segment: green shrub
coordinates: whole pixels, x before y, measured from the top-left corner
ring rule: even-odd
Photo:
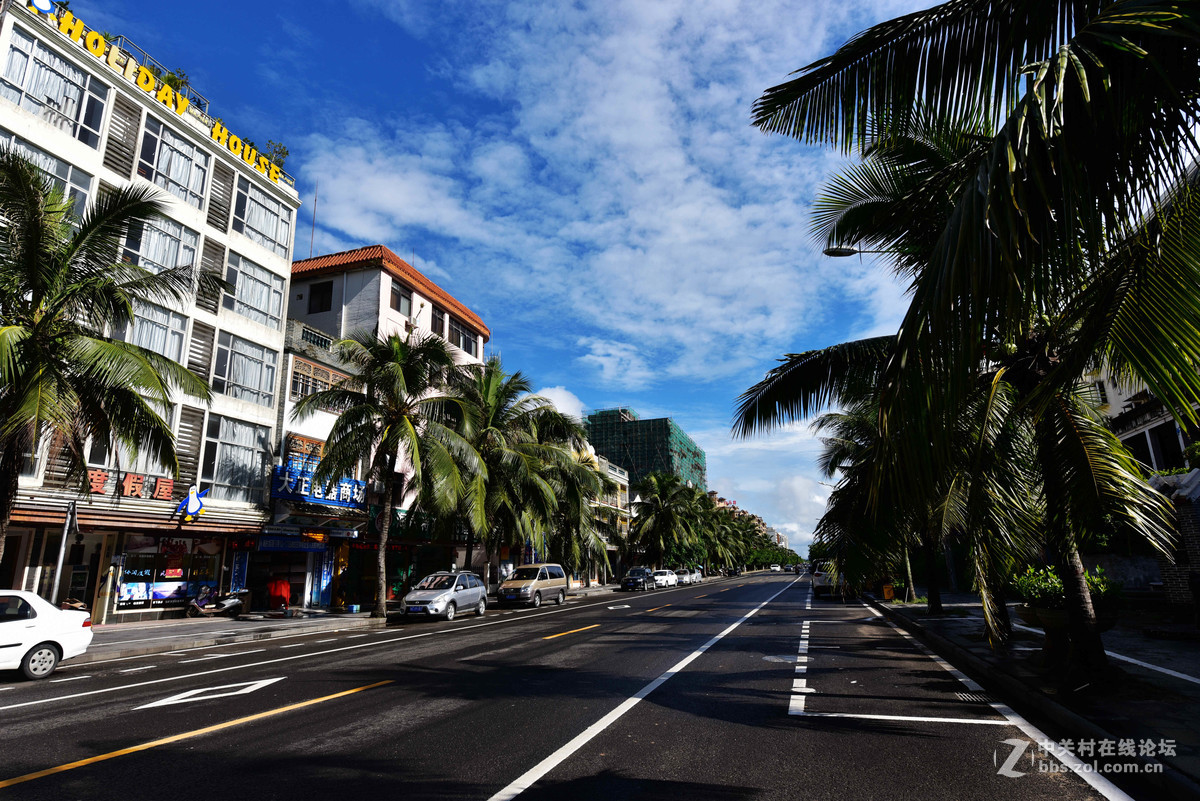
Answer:
[[[1011,584],[1018,594],[1031,606],[1047,609],[1064,609],[1065,603],[1063,586],[1061,580],[1048,567],[1036,571],[1031,565],[1024,573],[1013,578]]]

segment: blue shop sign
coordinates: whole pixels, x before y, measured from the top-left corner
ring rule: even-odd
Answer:
[[[274,466],[271,497],[294,501],[346,508],[365,509],[366,491],[366,483],[360,480],[343,479],[324,487],[318,485],[312,480],[313,470],[290,466]]]
[[[322,541],[317,541],[300,537],[260,537],[258,551],[263,552],[298,551],[321,552],[326,550],[326,543]]]

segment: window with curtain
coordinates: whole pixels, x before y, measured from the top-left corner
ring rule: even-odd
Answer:
[[[449,343],[476,357],[477,343],[475,334],[452,317],[450,321]]]
[[[118,469],[127,473],[169,476],[173,473],[173,468],[164,465],[144,447],[140,449],[136,457],[130,455],[130,450],[121,445],[112,450],[108,441],[93,437],[88,440],[85,451],[87,466],[108,469]],[[159,407],[155,409],[169,425],[175,421],[175,405],[165,408]]]
[[[210,155],[187,139],[178,135],[154,118],[148,116],[144,130],[137,173],[197,208],[201,208],[209,169]]]
[[[271,250],[284,259],[288,259],[291,241],[292,213],[291,209],[254,185],[246,177],[238,177],[233,228]]]
[[[229,397],[245,400],[269,407],[273,404],[277,367],[277,353],[269,348],[233,335],[228,332],[220,332],[218,336],[216,361],[211,382],[212,389]]]
[[[165,217],[135,222],[130,225],[123,251],[124,259],[156,273],[168,268],[194,265],[199,244],[199,233]]]
[[[393,279],[391,286],[391,292],[390,307],[407,317],[412,315],[412,292],[404,285]]]
[[[437,306],[433,306],[431,310],[431,329],[434,334],[445,337],[445,312]]]
[[[261,324],[277,329],[281,327],[284,285],[284,279],[261,266],[230,251],[227,264],[226,281],[233,286],[233,293],[226,292],[223,301],[224,307]]]
[[[156,305],[135,300],[133,323],[122,336],[130,343],[159,354],[177,362],[181,361],[187,321],[185,316]]]
[[[210,414],[206,429],[205,444],[201,468],[201,481],[209,485],[209,498],[253,503],[262,499],[268,454],[267,449],[269,428],[223,416]]]
[[[45,176],[56,189],[74,202],[73,210],[78,215],[83,215],[90,193],[93,176],[68,163],[49,154],[25,140],[0,127],[0,145],[7,145],[40,168]]]
[[[0,94],[8,99],[93,148],[98,148],[100,126],[109,89],[106,85],[59,56],[19,28],[14,27],[3,76],[0,80]]]

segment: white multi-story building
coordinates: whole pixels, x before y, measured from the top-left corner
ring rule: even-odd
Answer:
[[[232,287],[223,297],[173,308],[147,304],[138,308],[131,330],[112,333],[178,361],[212,383],[211,405],[181,396],[171,411],[181,468],[177,478],[149,460],[117,460],[101,443],[92,448],[86,488],[68,484],[63,461],[52,443],[45,443],[21,484],[0,570],[0,587],[23,587],[48,595],[58,578],[59,596],[81,598],[110,621],[160,616],[181,608],[203,585],[246,583],[247,552],[254,550],[267,518],[267,478],[280,398],[286,306],[298,195],[289,175],[209,112],[208,101],[122,36],[107,39],[61,5],[49,16],[16,3],[5,3],[0,12],[0,142],[29,156],[83,208],[105,188],[139,184],[158,187],[169,202],[166,216],[129,232],[121,257],[152,268],[199,264],[223,275]],[[193,485],[204,494],[205,514],[188,521],[176,510]],[[71,501],[77,502],[77,523],[62,542],[66,512]]]
[[[287,537],[298,535],[322,552],[310,556],[306,599],[311,605],[371,607],[377,589],[376,562],[378,543],[367,517],[365,483],[350,477],[331,487],[316,487],[310,480],[336,417],[320,411],[302,421],[291,420],[296,401],[348,377],[331,350],[333,343],[358,331],[373,331],[382,336],[414,332],[436,335],[448,340],[459,363],[482,363],[483,348],[491,334],[478,315],[381,244],[297,261],[293,264],[283,371],[286,386],[280,417],[282,463],[275,468],[271,491],[274,517],[273,535]],[[440,542],[392,536],[389,546],[389,583],[397,593],[411,575],[463,565],[465,551],[460,541]],[[272,570],[281,570],[286,556],[277,554]],[[297,560],[292,566],[293,576],[302,569]]]

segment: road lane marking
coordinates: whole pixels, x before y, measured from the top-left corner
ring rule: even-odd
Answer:
[[[128,673],[138,671],[151,669],[156,667],[156,665],[145,665],[147,666],[142,666],[120,670],[117,672],[122,673]]]
[[[195,730],[171,736],[36,772],[0,781],[0,789],[8,787],[104,761],[192,738],[332,700],[392,683],[391,679],[361,687],[263,712]]]
[[[336,641],[339,638],[331,638],[318,640],[313,641],[313,644],[318,644]]]
[[[1095,773],[1092,765],[1085,763],[1072,752],[1066,749],[1005,704],[991,701],[990,706],[1035,743],[1044,744],[1046,749],[1076,775],[1111,801],[1133,801],[1135,800],[1102,775]],[[954,676],[971,691],[985,692],[982,687],[889,619],[884,619],[888,625],[942,668]],[[864,602],[864,606],[871,610],[875,616],[882,617],[881,613]]]
[[[77,676],[55,679],[49,681],[48,683],[60,683],[80,680],[90,678],[93,676],[89,675]]]
[[[645,610],[647,612],[651,612],[656,611],[659,609],[665,608],[670,606],[673,604],[667,604],[665,605]]]
[[[570,634],[576,633],[599,627],[600,624],[593,624],[585,627],[548,636],[541,638],[544,640],[552,639]]]
[[[448,634],[456,634],[474,629],[515,622],[515,621],[497,620],[454,629],[443,629],[343,646],[314,652],[269,659],[254,663],[241,664],[183,675],[162,678],[115,687],[82,692],[1,706],[0,711],[70,700],[94,695],[111,693],[164,683],[194,679],[203,676],[276,664],[301,659],[314,658],[354,650],[392,644],[417,639]],[[528,619],[588,609],[601,603],[573,608],[561,607],[557,609],[542,611]],[[312,643],[295,643],[296,647]],[[173,655],[188,655],[178,652]]]
[[[672,677],[681,672],[697,658],[788,589],[789,584],[708,641],[647,685],[635,695],[627,699],[563,746],[551,754],[491,797],[488,801],[510,801],[530,787],[606,729]]]
[[[1009,726],[1014,725],[1008,720],[986,719],[953,718],[868,714],[835,713],[829,712],[809,712],[804,717],[817,717],[890,721],[923,722],[954,724]]]
[[[191,690],[134,708],[138,710],[177,704],[210,700],[238,695],[245,695],[284,679],[285,677],[276,678]],[[228,692],[217,692],[222,690],[231,690]]]
[[[705,595],[695,596],[695,599],[704,598],[702,597],[707,597],[707,594],[703,594]]]
[[[625,609],[630,608],[630,605],[626,604],[616,605],[606,607],[610,610],[614,610]]]
[[[209,661],[222,658],[233,657],[263,652],[267,649],[254,649],[256,650],[216,654],[209,655],[195,659],[187,660],[181,660],[178,664],[186,664],[204,661]]]

